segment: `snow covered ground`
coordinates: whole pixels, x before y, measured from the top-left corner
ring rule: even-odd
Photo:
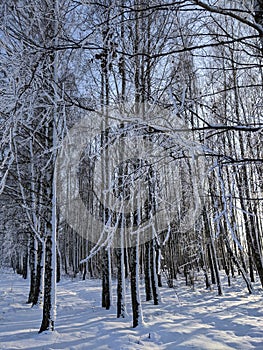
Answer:
[[[131,319],[116,319],[114,306],[108,312],[100,307],[100,280],[85,280],[87,281],[65,279],[58,284],[58,300],[56,333],[38,334],[41,318],[41,308],[32,308],[26,304],[29,282],[10,272],[2,271],[0,275],[0,349],[43,349],[102,350],[106,349],[125,350],[149,349],[154,350],[194,350],[225,350],[236,349],[240,350],[263,349],[263,300],[262,291],[257,284],[253,295],[248,295],[241,278],[236,278],[234,287],[224,286],[225,295],[218,298],[216,290],[208,291],[204,289],[202,280],[197,281],[202,286],[194,291],[189,287],[184,285],[183,279],[176,282],[176,288],[170,289],[165,287],[161,288],[162,298],[162,304],[156,307],[150,302],[143,302],[144,318],[145,324],[135,329],[131,328]]]

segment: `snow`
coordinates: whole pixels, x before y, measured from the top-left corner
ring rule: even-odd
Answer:
[[[29,281],[23,279],[19,276],[6,270],[0,273],[0,349],[26,349],[31,350],[38,349],[107,350],[111,349],[118,350],[175,350],[225,350],[236,349],[240,350],[263,349],[263,339],[262,335],[263,321],[263,304],[262,289],[256,284],[252,295],[248,294],[242,278],[238,276],[233,281],[233,286],[229,287],[223,277],[225,296],[217,297],[216,290],[204,290],[203,278],[199,276],[194,290],[184,284],[183,278],[175,282],[175,288],[160,287],[162,298],[162,305],[155,306],[150,302],[145,302],[142,287],[142,305],[144,312],[144,324],[135,329],[131,327],[131,319],[130,298],[127,294],[127,308],[130,315],[127,319],[116,319],[116,297],[110,310],[106,311],[100,307],[101,294],[99,280],[85,280],[64,278],[57,286],[57,316],[56,331],[38,334],[39,327],[41,322],[41,308],[32,308],[26,303]]]

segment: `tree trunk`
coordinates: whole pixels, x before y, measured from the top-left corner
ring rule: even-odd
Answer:
[[[105,307],[107,311],[108,310],[110,309],[111,303],[111,274],[110,259],[110,255],[107,249],[102,252],[102,307]]]
[[[36,240],[33,234],[31,235],[30,236],[29,256],[30,277],[30,289],[27,303],[32,303],[34,298],[35,291],[36,285],[36,268],[37,270],[36,261],[36,257],[37,253],[36,248]]]
[[[37,257],[36,276],[34,294],[32,302],[32,306],[36,305],[42,302],[43,297],[42,293],[43,287],[44,274],[45,256],[45,252],[43,252],[44,245],[45,244],[39,241],[37,243]]]
[[[150,247],[151,243],[150,242],[146,242],[144,248],[144,269],[145,283],[145,287],[146,301],[152,300],[152,294],[151,283],[150,264]]]
[[[54,254],[54,241],[52,235],[52,231],[49,231],[49,234],[46,236],[45,247],[46,256],[45,261],[44,297],[43,310],[42,321],[39,333],[46,331],[54,331],[55,323],[55,302],[54,297],[55,293],[56,273],[56,254]],[[56,246],[55,249],[56,251]]]
[[[158,286],[158,281],[156,263],[156,255],[155,244],[154,239],[151,243],[150,250],[150,262],[151,280],[151,287],[153,295],[154,305],[159,305],[160,299],[159,291]]]
[[[130,248],[130,267],[131,289],[131,299],[132,303],[133,321],[133,328],[137,327],[138,325],[142,323],[142,312],[140,299],[139,282],[139,254],[138,243],[137,245]]]

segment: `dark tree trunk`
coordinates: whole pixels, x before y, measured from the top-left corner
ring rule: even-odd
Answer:
[[[160,263],[161,255],[161,251],[159,245],[159,243],[156,250],[156,270],[158,283],[158,287],[162,287],[162,283],[161,268]]]
[[[28,251],[26,251],[23,256],[23,266],[22,275],[24,279],[27,279],[28,269]]]
[[[117,318],[125,318],[126,311],[125,300],[125,281],[124,260],[124,248],[118,248],[116,249],[117,261],[117,269],[118,267],[117,276]]]
[[[30,277],[30,289],[27,303],[33,303],[34,296],[35,292],[36,284],[36,268],[37,270],[36,261],[36,255],[37,253],[35,247],[35,239],[33,233],[30,237],[29,255],[29,259]]]
[[[45,248],[46,253],[45,264],[45,276],[44,293],[43,314],[41,326],[39,332],[40,333],[50,330],[50,331],[54,331],[54,322],[51,317],[52,299],[52,274],[54,273],[52,270],[52,243],[51,232],[48,236],[47,234],[45,245],[46,249]]]
[[[56,269],[57,267],[56,276],[56,281],[57,283],[60,282],[61,278],[61,258],[60,253],[57,247],[56,252]]]
[[[139,325],[140,321],[140,316],[141,318],[140,312],[141,304],[140,306],[139,286],[138,281],[139,283],[139,278],[138,253],[139,255],[138,248],[134,246],[130,248],[130,268],[131,290],[132,311],[133,315],[133,328],[137,327]]]
[[[35,282],[34,294],[32,302],[32,306],[37,305],[39,302],[40,297],[40,293],[42,274],[44,273],[43,269],[44,269],[43,263],[45,258],[45,256],[43,256],[43,246],[42,242],[38,242],[37,261],[36,271]]]
[[[87,265],[85,262],[84,266],[82,279],[83,281],[86,280],[87,269]]]
[[[109,252],[106,250],[105,249],[102,253],[102,307],[105,307],[108,311],[110,308],[111,304],[110,285],[110,271],[109,260],[110,262]]]
[[[153,295],[154,305],[159,305],[160,297],[159,298],[158,282],[156,264],[156,256],[155,245],[153,241],[151,242],[150,253],[150,263],[151,279],[151,283],[152,291]]]
[[[152,294],[151,283],[150,264],[150,243],[148,242],[145,243],[144,252],[144,269],[145,283],[145,287],[146,301],[152,300]]]

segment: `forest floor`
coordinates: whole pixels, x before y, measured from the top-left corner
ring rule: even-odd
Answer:
[[[255,284],[254,294],[249,295],[241,278],[237,276],[233,281],[233,285],[229,287],[224,279],[224,296],[218,297],[217,290],[205,290],[202,276],[197,279],[195,291],[191,287],[186,286],[183,277],[175,282],[175,288],[161,287],[162,303],[156,307],[150,302],[145,302],[142,289],[142,304],[144,316],[144,324],[135,329],[131,328],[131,318],[130,301],[127,297],[127,308],[130,315],[125,319],[116,319],[116,300],[113,296],[113,305],[110,311],[100,308],[101,293],[99,280],[85,280],[64,278],[57,286],[57,313],[56,332],[37,334],[41,321],[42,308],[32,308],[26,302],[29,287],[28,281],[10,271],[2,270],[0,274],[0,349],[11,349],[49,350],[53,349],[92,350],[137,350],[141,349],[162,350],[225,350],[236,349],[240,350],[263,349],[263,293],[259,283]]]

